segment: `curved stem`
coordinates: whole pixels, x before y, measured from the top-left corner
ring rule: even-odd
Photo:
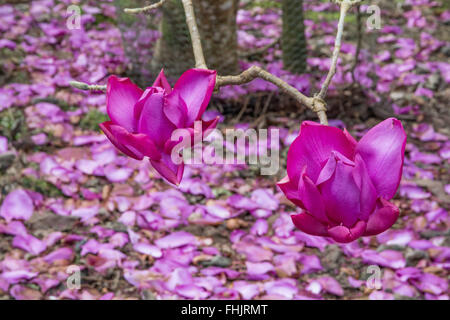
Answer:
[[[320,91],[320,92],[316,95],[322,99],[326,96],[327,91],[332,79],[336,72],[336,68],[339,55],[341,47],[341,41],[343,33],[344,23],[346,15],[351,5],[350,1],[344,1],[340,3],[340,14],[337,33],[334,47],[331,64],[329,71]]]
[[[285,92],[301,104],[306,106],[313,111],[317,113],[321,124],[327,125],[328,123],[326,113],[326,105],[324,101],[317,97],[309,97],[303,94],[283,80],[258,66],[253,66],[238,75],[234,76],[218,76],[216,82],[216,90],[223,86],[230,85],[242,85],[240,84],[248,83],[257,78],[263,79],[277,86],[280,90]]]
[[[340,14],[337,33],[332,57],[332,61],[330,69],[319,93],[311,97],[306,96],[283,80],[260,67],[254,65],[237,76],[217,76],[216,89],[228,85],[239,85],[250,82],[256,78],[261,78],[275,85],[281,90],[285,92],[297,101],[317,113],[320,123],[326,125],[328,124],[326,113],[326,103],[324,99],[332,79],[336,72],[336,66],[340,51],[343,32],[344,23],[347,12],[352,5],[360,2],[360,0],[336,0],[340,6]],[[186,17],[186,21],[190,34],[195,61],[196,68],[207,69],[207,65],[204,56],[199,32],[195,16],[192,0],[181,0],[183,5]],[[71,81],[70,85],[81,90],[100,91],[106,91],[106,85],[90,85],[81,82]],[[159,2],[143,8],[129,9],[125,9],[125,12],[134,13],[146,12],[163,5],[166,0],[160,0]]]
[[[139,8],[125,8],[124,11],[126,13],[130,13],[134,14],[145,13],[162,6],[166,0],[161,0],[158,2],[145,7]]]

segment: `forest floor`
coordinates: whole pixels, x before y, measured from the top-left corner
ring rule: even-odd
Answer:
[[[330,239],[310,236],[295,229],[289,215],[299,210],[288,201],[274,184],[284,175],[287,150],[304,119],[316,119],[314,115],[268,85],[258,80],[239,88],[224,88],[213,98],[205,117],[221,116],[220,128],[278,128],[280,133],[280,171],[274,176],[261,176],[259,166],[219,166],[193,165],[187,166],[182,184],[176,189],[166,184],[146,161],[135,161],[117,152],[98,128],[98,123],[105,121],[105,94],[76,91],[67,85],[72,79],[104,84],[109,74],[125,74],[129,64],[125,57],[120,33],[115,23],[115,10],[111,1],[82,1],[82,29],[69,30],[66,26],[67,1],[39,0],[29,3],[0,5],[0,237],[0,299],[443,299],[447,300],[450,262],[450,126],[450,63],[450,10],[437,1],[419,0],[379,1],[382,22],[380,30],[366,30],[367,5],[362,6],[362,43],[353,84],[351,70],[355,58],[357,33],[355,10],[348,18],[339,66],[327,99],[331,125],[346,129],[359,139],[369,127],[388,117],[399,117],[408,135],[403,175],[399,190],[393,201],[400,209],[400,217],[391,229],[377,236],[363,238],[349,244],[337,244]],[[305,0],[306,33],[308,40],[308,73],[299,76],[283,71],[279,46],[242,60],[242,68],[257,62],[307,94],[313,93],[328,69],[337,19],[337,6],[331,3]],[[271,43],[279,37],[281,29],[279,4],[275,1],[260,1],[254,6],[245,1],[238,14],[239,44],[244,53]],[[7,196],[14,210],[3,209]],[[379,289],[372,285],[379,274]]]

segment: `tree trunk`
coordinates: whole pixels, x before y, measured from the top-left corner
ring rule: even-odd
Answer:
[[[162,18],[160,22],[159,29],[161,36],[156,44],[152,66],[153,72],[156,73],[162,68],[164,68],[165,74],[170,77],[177,77],[182,74],[185,70],[191,68],[195,65],[190,38],[189,31],[185,21],[185,14],[181,0],[167,0],[160,9],[156,9],[162,11]]]
[[[283,63],[285,69],[298,74],[304,73],[306,68],[307,46],[304,29],[303,12],[303,0],[282,0],[282,24],[283,28],[282,33],[282,43]]]
[[[181,0],[167,0],[162,7],[156,9],[149,14],[142,14],[136,15],[124,13],[123,8],[131,8],[142,7],[143,3],[139,0],[114,0],[116,5],[118,26],[122,34],[124,51],[129,62],[128,75],[136,82],[142,86],[148,86],[163,67],[166,75],[171,78],[177,78],[186,70],[195,66],[190,37]],[[217,70],[221,74],[227,75],[239,73],[237,42],[237,28],[236,19],[239,0],[193,0],[194,7],[205,57],[208,68]],[[152,33],[148,34],[148,30],[159,31],[160,36],[156,42]]]
[[[221,74],[225,75],[236,74],[239,72],[237,44],[237,27],[236,20],[239,0],[193,0],[196,15],[201,36],[202,44],[207,64],[210,69],[215,69]]]
[[[121,32],[124,52],[127,59],[128,66],[126,75],[142,87],[149,86],[153,77],[153,73],[151,69],[152,54],[153,48],[148,43],[156,40],[158,36],[156,32],[157,26],[158,14],[156,11],[156,16],[151,16],[143,14],[136,15],[123,12],[124,8],[134,8],[142,6],[142,1],[138,0],[114,0],[116,11],[116,17],[117,25]]]

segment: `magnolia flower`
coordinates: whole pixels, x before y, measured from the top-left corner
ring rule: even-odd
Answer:
[[[391,118],[382,122],[367,132],[358,143],[347,131],[307,121],[302,123],[300,133],[290,147],[287,159],[287,176],[277,184],[289,200],[304,210],[303,212],[292,216],[293,224],[302,231],[312,235],[332,237],[337,242],[350,242],[362,236],[376,235],[386,230],[394,224],[399,214],[399,209],[388,201],[395,195],[401,179],[406,139],[406,134],[399,120]]]
[[[138,160],[142,160],[144,156],[148,157],[153,167],[169,182],[178,185],[182,179],[184,164],[176,164],[172,161],[171,153],[177,141],[171,141],[172,131],[183,128],[193,136],[194,132],[193,126],[195,121],[200,121],[203,114],[208,104],[215,86],[216,72],[212,70],[196,69],[191,69],[183,73],[172,90],[162,70],[152,86],[143,91],[128,78],[109,77],[107,85],[107,112],[111,120],[100,124],[102,130],[113,144],[126,155]],[[202,122],[203,132],[209,129],[213,129],[217,124],[219,118],[206,122]]]

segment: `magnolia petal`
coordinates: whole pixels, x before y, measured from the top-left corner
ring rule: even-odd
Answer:
[[[328,180],[331,178],[335,171],[337,162],[336,157],[332,154],[329,158],[327,162],[320,172],[315,185],[319,185]]]
[[[165,90],[166,94],[170,94],[172,91],[172,89],[169,83],[166,78],[164,73],[164,69],[161,69],[161,70],[158,76],[152,86],[153,87],[159,87]]]
[[[345,129],[347,128],[344,128],[343,131],[344,134],[347,139],[353,148],[353,149],[356,148],[357,142],[355,138]]]
[[[165,142],[164,146],[163,153],[171,154],[173,150],[176,146],[178,146],[178,150],[176,151],[180,151],[185,148],[191,148],[193,143],[193,129],[189,128],[178,128],[180,129],[176,129],[176,135],[172,135],[170,139]],[[178,137],[178,140],[174,139]]]
[[[199,120],[200,119],[208,104],[215,86],[216,76],[216,71],[204,69],[189,69],[181,75],[175,85],[173,90],[178,92],[183,100],[185,101],[188,111],[187,126],[191,126],[195,120]]]
[[[134,106],[144,92],[128,78],[119,78],[113,75],[108,78],[106,97],[107,112],[112,122],[123,127],[130,132],[134,132],[136,128],[136,122],[134,116]]]
[[[164,96],[164,112],[166,116],[177,128],[181,128],[185,127],[187,116],[187,108],[184,100],[180,98],[179,92],[175,91],[169,94]]]
[[[299,184],[298,191],[300,195],[301,200],[309,214],[311,214],[315,218],[323,223],[328,224],[329,222],[325,212],[324,202],[321,195],[319,191],[312,181],[304,174],[302,174]]]
[[[215,118],[207,121],[203,120],[201,120],[202,122],[202,126],[203,138],[205,138],[211,133],[213,129],[215,129],[220,119],[219,115]]]
[[[340,161],[344,164],[352,166],[356,165],[355,164],[354,162],[350,160],[340,153],[336,151],[332,151],[330,156],[327,162],[320,172],[315,185],[319,185],[330,179],[334,173],[336,169],[336,165],[338,161]]]
[[[336,169],[331,178],[323,183],[319,186],[325,205],[327,215],[332,221],[343,224],[348,227],[353,226],[359,217],[360,207],[360,192],[353,178],[353,174],[354,167],[345,163],[339,159],[336,163]]]
[[[208,121],[200,120],[196,120],[201,122],[201,132],[196,126],[187,128],[178,128],[177,134],[178,140],[172,140],[172,138],[165,143],[164,148],[164,152],[170,153],[174,147],[180,143],[182,143],[182,148],[191,147],[197,144],[209,135],[215,129],[220,118],[216,116],[216,118]]]
[[[188,128],[191,135],[191,140],[192,145],[194,145],[198,143],[208,136],[216,127],[220,118],[218,117],[207,121],[202,120],[198,120],[195,122],[200,121],[201,127],[199,126],[194,125],[193,127],[189,128]]]
[[[358,153],[355,158],[355,168],[353,172],[353,176],[354,180],[360,191],[360,214],[359,218],[362,220],[367,221],[370,215],[373,211],[375,207],[377,197],[377,193],[375,188],[370,178],[368,173],[364,162]]]
[[[344,226],[336,226],[329,229],[328,230],[329,235],[336,241],[342,243],[347,243],[353,241],[357,239],[363,235],[365,230],[366,230],[366,222],[362,221],[358,221],[355,225],[355,226],[349,229],[348,227]]]
[[[388,118],[368,131],[357,144],[356,152],[360,154],[366,165],[370,176],[379,196],[389,200],[395,195],[401,179],[406,141],[406,134],[400,121],[394,118]]]
[[[394,205],[381,197],[377,203],[377,207],[373,213],[370,216],[367,223],[367,228],[364,234],[365,236],[369,236],[378,234],[385,231],[393,225],[397,219],[399,215],[399,209]]]
[[[118,125],[113,124],[112,121],[108,121],[99,124],[100,127],[112,144],[119,150],[128,156],[137,160],[142,160],[144,155],[140,151],[136,150],[131,150],[126,146],[117,138],[118,132],[124,132],[129,133],[126,129]]]
[[[301,171],[306,164],[307,168],[306,174],[312,181],[316,181],[324,164],[328,161],[332,151],[337,151],[347,158],[351,159],[354,152],[353,148],[344,134],[340,129],[323,125],[310,121],[304,121],[301,126],[300,134],[293,142],[288,152],[287,165],[287,171],[290,178],[294,183],[298,183]]]
[[[33,201],[30,196],[25,190],[21,189],[17,189],[10,192],[4,199],[0,207],[0,216],[9,222],[15,219],[26,220],[30,219],[33,213],[34,209]]]
[[[130,133],[123,128],[119,126],[115,125],[110,122],[104,122],[99,125],[103,131],[107,136],[112,143],[120,150],[131,157],[136,159],[141,160],[143,156],[149,157],[155,160],[159,160],[161,157],[160,151],[156,147],[155,143],[145,134],[134,134]]]
[[[195,244],[196,242],[196,237],[190,233],[189,232],[181,231],[176,231],[164,237],[155,240],[155,244],[160,248],[165,249],[171,249],[184,246],[190,244]]]
[[[157,148],[155,144],[147,135],[143,134],[131,134],[127,132],[123,131],[116,132],[116,137],[122,144],[126,145],[129,150],[136,154],[141,154],[150,158],[156,161],[160,160],[161,156],[161,152]]]
[[[170,139],[172,132],[177,127],[168,119],[163,110],[164,102],[164,92],[155,88],[148,88],[145,92],[140,100],[136,104],[136,108],[141,110],[138,126],[138,132],[143,133],[149,136],[152,139],[161,150],[164,146],[165,142]]]
[[[298,187],[291,183],[288,176],[286,175],[283,179],[278,182],[277,185],[285,195],[288,199],[296,205],[304,209],[306,208],[300,199],[300,194],[298,190]]]
[[[326,226],[324,225],[318,220],[312,216],[307,213],[300,213],[302,214],[292,215],[291,214],[291,218],[295,226],[302,231],[306,233],[311,235],[322,236],[327,236],[328,234]]]
[[[163,153],[161,158],[158,162],[151,159],[149,159],[154,169],[165,179],[169,182],[173,184],[178,186],[182,179],[183,174],[184,170],[184,163],[182,162],[178,165],[174,163],[171,159],[171,155],[169,154]]]

